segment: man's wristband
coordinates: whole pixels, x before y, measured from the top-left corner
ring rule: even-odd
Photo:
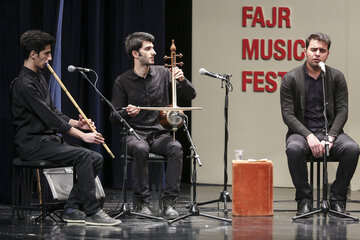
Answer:
[[[331,143],[333,143],[335,140],[335,138],[330,136],[328,138],[328,142]],[[321,139],[324,141],[326,141],[326,138],[323,138],[325,139]]]

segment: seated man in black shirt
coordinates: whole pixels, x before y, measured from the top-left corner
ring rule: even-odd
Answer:
[[[13,123],[15,130],[15,143],[17,152],[22,159],[27,161],[38,160],[47,160],[51,162],[59,162],[73,164],[75,170],[77,174],[77,180],[72,189],[66,203],[63,217],[66,222],[82,222],[92,225],[117,225],[122,221],[111,218],[101,209],[98,201],[95,195],[95,178],[101,169],[103,161],[103,157],[98,153],[81,147],[71,146],[65,143],[57,133],[70,135],[79,138],[88,143],[102,144],[105,140],[100,133],[85,133],[79,129],[89,130],[90,129],[82,117],[78,120],[71,119],[60,111],[54,106],[48,90],[48,86],[41,71],[51,59],[51,46],[56,40],[47,33],[36,30],[26,31],[21,37],[20,42],[24,56],[24,64],[17,78],[12,87],[12,109]],[[79,209],[83,208],[84,212]]]
[[[331,43],[330,39],[326,34],[320,33],[313,33],[306,40],[306,49],[305,47],[306,62],[302,65],[288,72],[283,78],[280,91],[282,116],[285,123],[289,128],[286,138],[286,151],[290,173],[296,189],[296,197],[295,199],[298,203],[298,209],[297,216],[310,212],[312,208],[312,188],[308,182],[308,175],[306,162],[308,157],[312,155],[317,158],[323,157],[325,153],[325,137],[324,132],[325,122],[325,118],[323,114],[324,106],[323,92],[320,62],[325,62],[328,56]],[[341,213],[346,213],[347,188],[349,185],[357,165],[359,154],[359,148],[358,144],[342,131],[347,120],[348,114],[348,95],[347,86],[344,75],[340,71],[326,65],[325,90],[326,88],[326,111],[328,122],[329,147],[331,157],[339,161],[336,178],[331,187],[330,198],[330,208]]]
[[[140,142],[133,135],[129,135],[126,140],[129,153],[134,156],[132,172],[134,187],[134,197],[135,207],[138,212],[145,214],[152,214],[149,205],[151,198],[149,191],[147,160],[149,151],[166,156],[167,162],[165,188],[163,194],[163,213],[165,218],[172,219],[178,217],[178,213],[175,208],[175,203],[180,191],[180,186],[182,167],[183,153],[181,145],[178,141],[174,141],[169,133],[164,132],[158,117],[159,111],[140,110],[137,106],[147,107],[152,106],[167,106],[169,103],[169,87],[171,90],[171,72],[166,68],[162,66],[154,66],[154,58],[156,54],[153,43],[154,37],[150,34],[142,32],[137,32],[129,35],[126,39],[125,47],[127,54],[133,61],[134,67],[121,75],[115,80],[112,97],[112,103],[119,114],[127,120],[130,125],[137,133],[141,138]],[[192,99],[197,95],[191,83],[184,77],[183,73],[180,69],[174,68],[174,75],[177,80],[176,86],[178,95],[188,100]],[[110,117],[113,123],[120,123],[113,112]]]

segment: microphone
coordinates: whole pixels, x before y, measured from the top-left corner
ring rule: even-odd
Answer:
[[[222,79],[226,79],[225,77],[218,74],[217,74],[210,72],[203,68],[200,68],[199,70],[199,74],[201,75],[205,75],[215,78]]]
[[[326,73],[325,63],[323,62],[319,62],[319,67],[321,68],[322,72]]]
[[[92,70],[90,69],[80,67],[76,67],[72,65],[69,65],[68,67],[68,71],[71,72],[80,71],[85,72],[89,72]]]

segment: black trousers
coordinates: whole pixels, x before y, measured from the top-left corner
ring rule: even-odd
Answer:
[[[336,178],[331,187],[329,200],[332,201],[345,202],[347,198],[347,188],[349,185],[355,171],[357,165],[359,154],[359,145],[345,133],[341,133],[336,139],[330,151],[330,157],[339,161],[339,163],[336,174]],[[300,201],[304,199],[312,199],[312,188],[308,182],[307,160],[312,154],[311,150],[307,143],[306,138],[298,134],[292,134],[287,138],[286,145],[286,151],[289,169],[293,183],[296,189],[296,195],[295,200]],[[316,136],[319,140],[324,139],[324,134],[319,132]]]
[[[54,162],[68,163],[74,167],[77,175],[77,180],[74,184],[66,203],[65,208],[74,208],[78,209],[82,206],[86,215],[91,215],[97,213],[100,209],[100,205],[95,194],[96,193],[95,178],[102,168],[103,158],[101,154],[82,147],[68,145],[59,138],[43,140],[37,152],[25,158],[29,161],[34,160],[46,160]]]
[[[181,176],[182,170],[183,152],[181,144],[177,141],[173,140],[172,136],[166,133],[161,135],[161,133],[156,135],[143,133],[139,132],[140,140],[136,139],[135,135],[129,135],[127,138],[127,147],[129,152],[134,158],[132,166],[132,170],[134,193],[134,201],[143,201],[149,203],[151,200],[151,196],[149,190],[149,181],[148,164],[147,160],[150,151],[154,153],[162,155],[166,157],[167,162],[165,182],[165,187],[162,198],[169,198],[173,199],[178,197],[180,190]]]

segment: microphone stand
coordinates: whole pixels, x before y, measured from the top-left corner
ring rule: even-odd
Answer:
[[[198,207],[199,204],[196,203],[196,195],[197,177],[196,166],[197,162],[200,167],[202,166],[198,153],[197,155],[196,147],[193,142],[187,126],[187,122],[188,120],[186,115],[185,115],[181,117],[183,118],[184,131],[187,133],[187,137],[191,145],[190,149],[193,151],[192,155],[188,157],[192,159],[193,159],[193,171],[192,175],[193,193],[193,201],[191,205],[190,204],[190,209],[188,213],[175,219],[168,221],[169,226],[173,223],[191,216],[201,216],[205,217],[219,220],[224,221],[232,224],[232,220],[230,219],[223,218],[205,214],[200,213],[200,209]]]
[[[330,155],[329,145],[328,124],[327,113],[326,109],[327,105],[326,99],[325,84],[325,77],[326,75],[325,70],[322,75],[323,100],[323,108],[324,106],[323,113],[324,117],[325,143],[325,153],[323,156],[323,197],[320,204],[320,208],[315,210],[292,218],[294,221],[298,219],[303,218],[320,213],[324,213],[325,218],[328,213],[332,213],[336,215],[340,216],[344,218],[349,218],[355,221],[359,221],[359,218],[351,216],[347,214],[336,211],[329,208],[330,205],[329,202],[327,194],[328,184],[327,160],[327,159]]]
[[[102,101],[105,101],[112,110],[112,114],[114,114],[117,118],[123,127],[122,133],[121,133],[125,138],[124,142],[123,140],[124,158],[125,164],[124,168],[123,189],[122,187],[123,200],[123,204],[121,208],[119,213],[112,214],[114,218],[118,218],[123,215],[127,216],[132,215],[143,217],[151,219],[163,221],[164,219],[163,218],[135,212],[131,212],[129,204],[127,201],[127,195],[126,188],[125,184],[127,179],[127,143],[126,139],[129,133],[132,134],[139,140],[141,139],[138,135],[122,116],[118,113],[112,103],[106,99],[98,89],[97,90],[96,84],[98,77],[95,71],[89,69],[96,75],[96,79],[95,84],[90,81],[86,74],[82,71],[80,71],[81,75],[86,79],[95,90],[97,94],[101,97]],[[117,208],[118,207],[113,211],[116,212]]]
[[[225,74],[221,77],[222,83],[221,88],[223,88],[225,82],[225,103],[224,107],[225,125],[225,133],[224,154],[224,178],[223,189],[220,193],[220,195],[218,199],[212,200],[207,201],[198,203],[199,206],[213,203],[217,202],[218,204],[218,210],[219,208],[219,204],[220,202],[224,202],[224,213],[228,213],[227,204],[227,202],[231,202],[232,201],[229,193],[227,190],[228,175],[227,172],[227,160],[228,140],[229,136],[228,131],[228,117],[229,99],[228,94],[229,96],[229,91],[233,91],[233,87],[230,81],[231,74]]]

